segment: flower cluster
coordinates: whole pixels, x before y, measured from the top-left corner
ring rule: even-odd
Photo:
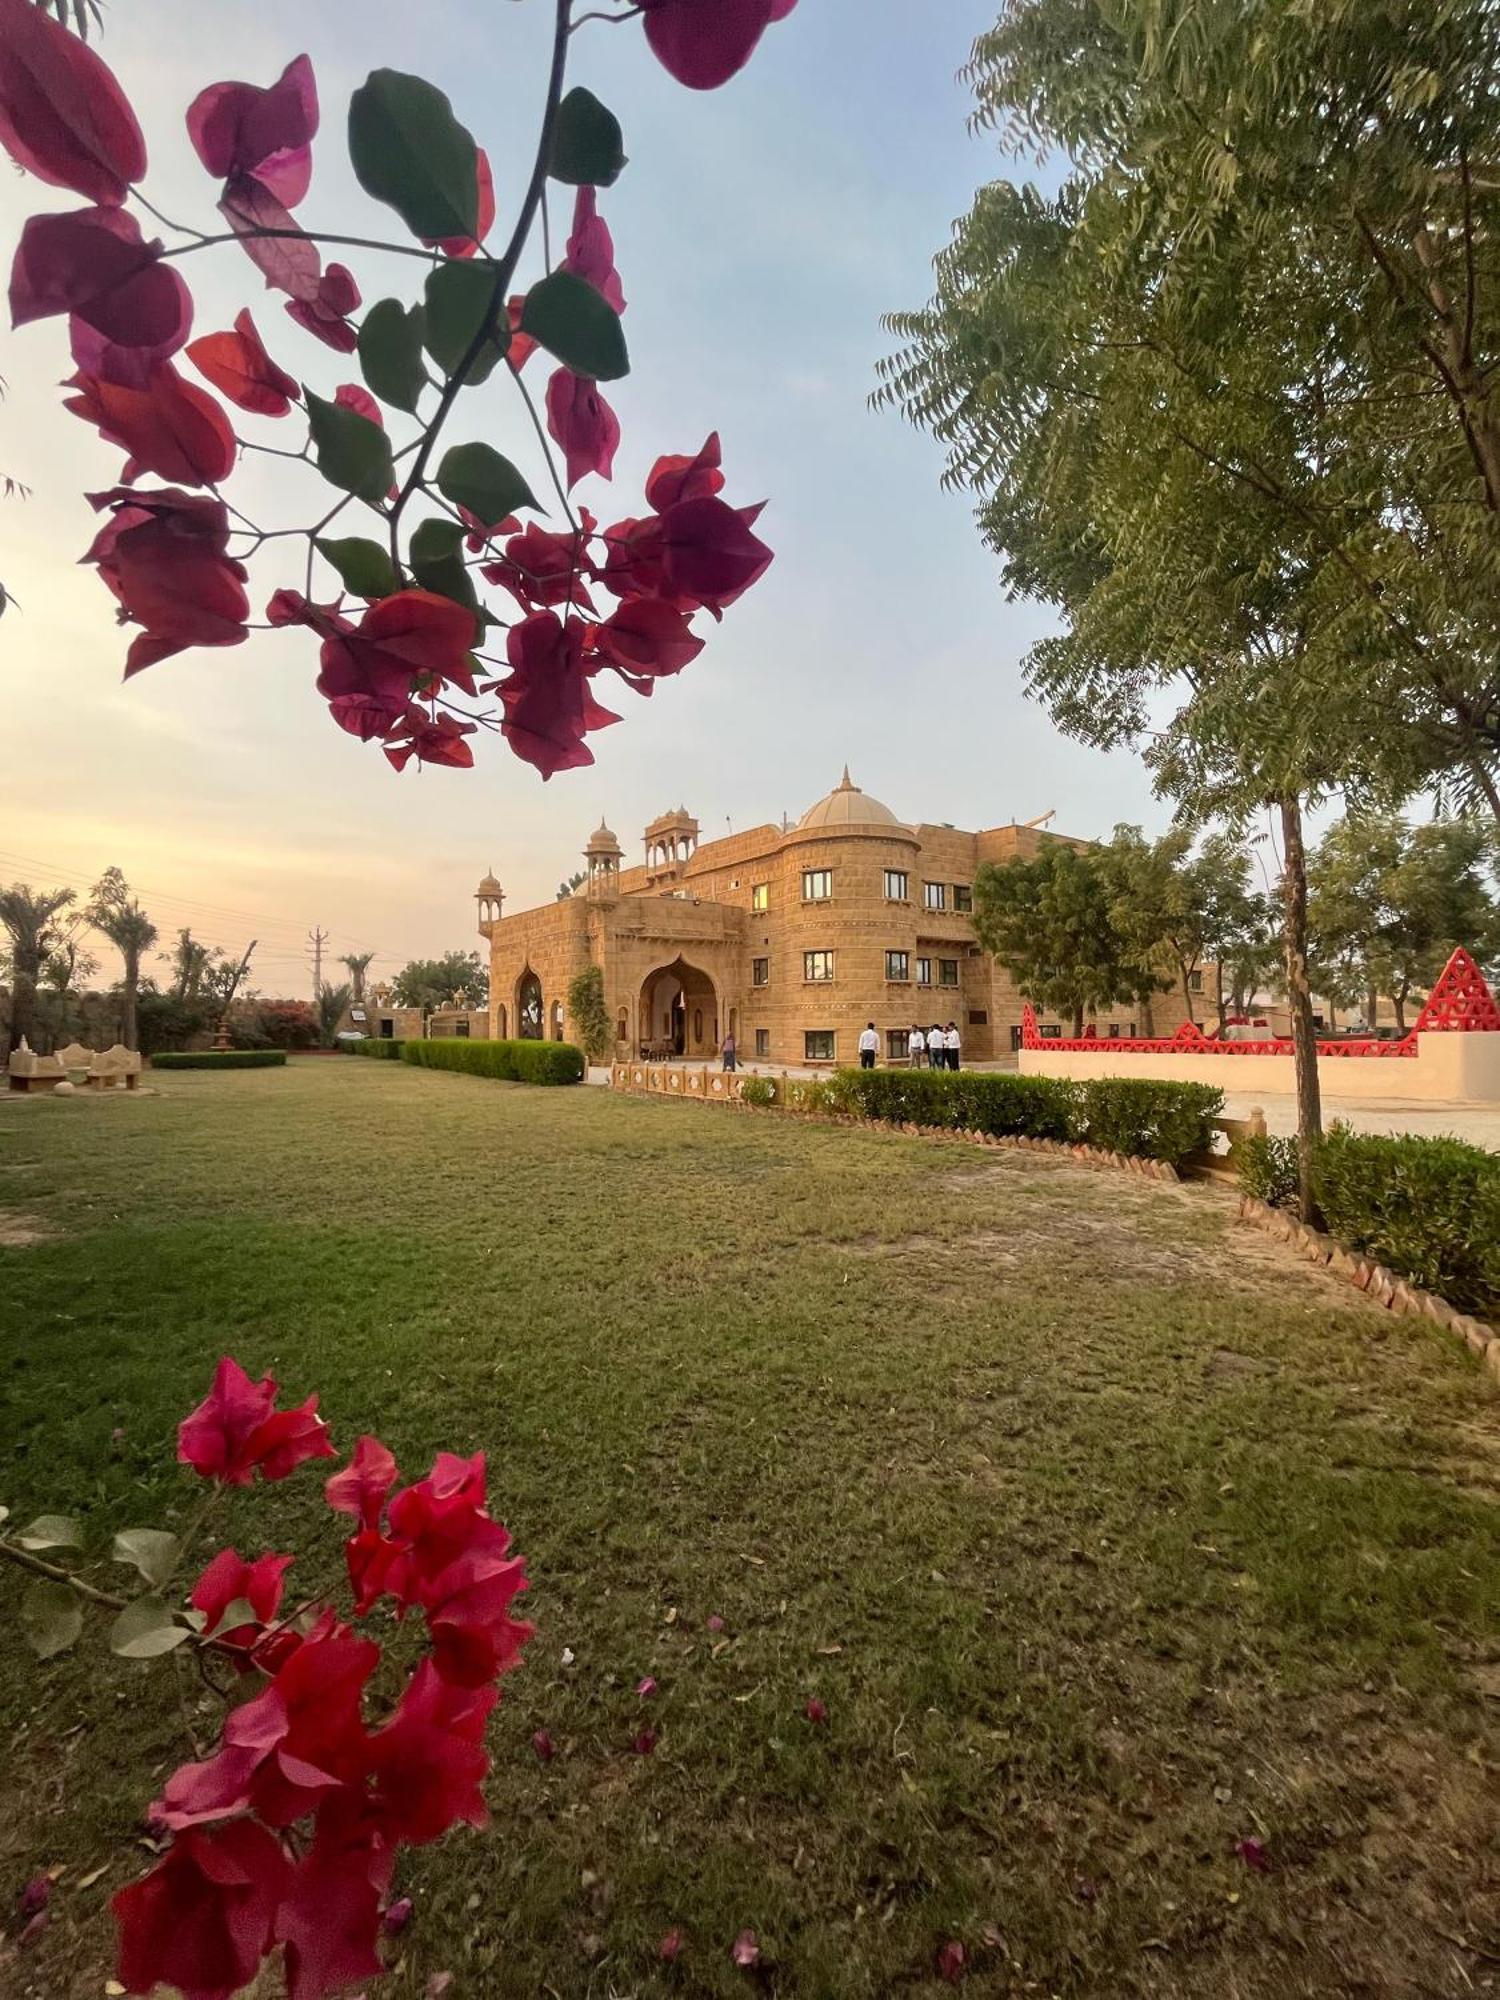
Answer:
[[[270,85],[225,80],[203,88],[185,111],[190,144],[216,186],[222,233],[164,225],[185,239],[169,247],[131,209],[147,170],[146,142],[125,93],[103,60],[33,0],[0,0],[0,141],[20,166],[88,206],[29,218],[14,256],[9,293],[14,325],[64,316],[75,368],[64,404],[124,455],[118,485],[91,498],[110,517],[87,554],[133,627],[126,676],[190,647],[240,645],[252,628],[246,561],[264,549],[307,544],[301,587],[275,590],[263,623],[309,625],[321,641],[317,685],[340,729],[381,745],[390,761],[470,766],[477,731],[490,726],[543,775],[593,761],[586,735],[618,717],[593,696],[591,679],[606,669],[643,695],[702,650],[689,621],[701,610],[715,618],[765,571],[772,553],[752,532],[759,510],[723,502],[717,437],[694,458],[659,460],[647,485],[648,514],[604,527],[570,496],[581,479],[611,479],[622,427],[601,386],[627,374],[624,289],[598,199],[626,164],[618,121],[588,90],[562,94],[563,58],[573,31],[572,0],[556,0],[556,50],[536,162],[504,251],[489,250],[497,202],[489,158],[429,83],[377,69],[350,101],[350,161],[365,192],[398,212],[414,241],[387,246],[422,258],[423,299],[365,304],[354,272],[322,251],[356,242],[304,226],[296,213],[310,191],[321,108],[311,62],[298,55]],[[363,379],[321,396],[275,358],[247,306],[228,329],[193,335],[193,302],[180,262],[222,241],[239,243],[293,325],[341,357],[357,355]],[[796,0],[638,0],[646,43],[674,78],[696,90],[725,84]],[[521,471],[486,441],[433,450],[461,392],[499,366],[527,405],[567,527],[522,526],[520,512],[543,511]],[[305,461],[342,496],[308,527],[259,527],[220,495],[246,449]],[[549,176],[573,190],[573,217],[562,260],[525,290],[511,290]],[[231,411],[259,420],[306,422],[307,443],[289,452],[242,431]],[[376,515],[380,538],[327,537],[332,522],[354,503]],[[539,346],[555,361],[536,413],[521,375]],[[478,580],[509,594],[521,617],[502,616],[479,598]],[[415,420],[406,443],[388,434],[387,410]],[[590,591],[597,586],[620,602],[600,619]],[[495,627],[505,631],[503,660],[487,651]],[[315,560],[338,579],[315,592]]]
[[[382,1971],[377,1945],[382,1929],[399,1928],[388,1902],[400,1846],[432,1843],[459,1822],[484,1825],[485,1727],[503,1670],[516,1663],[532,1629],[509,1615],[526,1581],[523,1561],[509,1555],[509,1535],[486,1511],[485,1459],[440,1454],[428,1477],[399,1488],[395,1459],[377,1439],[366,1436],[324,1489],[330,1507],[355,1519],[346,1554],[355,1600],[351,1621],[318,1599],[282,1615],[288,1555],[221,1551],[200,1575],[188,1599],[208,1639],[257,1681],[258,1689],[229,1713],[213,1755],[175,1770],[150,1814],[172,1842],[155,1868],[113,1898],[119,1933],[118,1982],[135,1995],[169,1983],[191,2000],[221,2000],[251,1983],[270,1954],[281,1950],[290,2000],[315,2000]],[[223,1486],[283,1478],[308,1458],[333,1455],[315,1400],[277,1411],[275,1381],[254,1382],[226,1357],[207,1399],[179,1427],[179,1457],[206,1479]],[[383,1651],[356,1623],[386,1597],[424,1616],[429,1648],[386,1717],[372,1721],[366,1703]]]

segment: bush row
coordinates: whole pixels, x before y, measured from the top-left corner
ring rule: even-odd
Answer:
[[[194,1051],[159,1052],[151,1056],[150,1063],[153,1069],[202,1069],[213,1070],[284,1066],[288,1060],[284,1049],[259,1049],[251,1050],[233,1049]]]
[[[1222,1093],[1213,1086],[1108,1077],[1082,1082],[1009,1073],[844,1070],[824,1083],[805,1085],[794,1101],[793,1087],[768,1078],[747,1078],[741,1095],[753,1105],[785,1101],[793,1108],[838,1110],[874,1120],[1088,1144],[1100,1150],[1167,1161],[1176,1166],[1209,1146],[1211,1122],[1222,1106]]]
[[[419,1066],[454,1070],[502,1080],[549,1085],[577,1084],[583,1080],[585,1067],[582,1051],[572,1044],[533,1040],[472,1040],[443,1038],[436,1040],[410,1040],[403,1045],[403,1060]]]
[[[1349,1248],[1363,1252],[1463,1311],[1491,1317],[1500,1312],[1500,1156],[1454,1138],[1363,1134],[1335,1124],[1314,1152],[1312,1180],[1314,1198],[1328,1233]],[[1297,1158],[1295,1140],[1271,1138],[1245,1141],[1235,1151],[1246,1191],[1274,1205],[1293,1207],[1297,1196]]]
[[[362,1039],[342,1040],[336,1045],[346,1053],[384,1060],[400,1060],[405,1044],[404,1040],[395,1038],[366,1037]]]

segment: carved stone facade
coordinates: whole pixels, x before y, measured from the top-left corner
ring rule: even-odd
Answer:
[[[713,1057],[731,1030],[742,1062],[787,1065],[853,1063],[860,1033],[872,1019],[881,1037],[880,1060],[903,1059],[911,1025],[958,1024],[965,1061],[992,1061],[1019,1044],[1022,1003],[1006,973],[977,944],[968,905],[977,866],[1035,854],[1056,835],[1017,823],[973,833],[938,824],[907,824],[852,783],[846,770],[841,784],[792,825],[765,825],[700,845],[698,823],[684,808],[661,815],[644,830],[645,863],[626,869],[616,835],[602,825],[586,843],[586,884],[570,898],[505,917],[500,882],[488,875],[476,891],[480,930],[491,948],[490,1034],[576,1039],[566,1003],[571,979],[591,964],[601,968],[619,1056]],[[1181,1004],[1164,994],[1154,1006],[1154,1029],[1170,1033],[1182,1016]],[[1135,1034],[1137,1023],[1126,1010],[1098,1016],[1099,1034]]]

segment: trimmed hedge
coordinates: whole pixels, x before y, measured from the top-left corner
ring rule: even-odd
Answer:
[[[197,1069],[212,1070],[275,1067],[286,1066],[287,1056],[285,1049],[233,1049],[227,1050],[186,1051],[157,1053],[149,1059],[152,1069]]]
[[[1464,1311],[1488,1316],[1500,1312],[1500,1156],[1452,1137],[1362,1135],[1337,1125],[1326,1135],[1313,1160],[1313,1192],[1329,1233],[1349,1247],[1372,1255],[1385,1265]]]
[[[576,1045],[538,1040],[476,1040],[444,1038],[433,1040],[409,1040],[402,1047],[403,1060],[414,1065],[452,1070],[503,1080],[546,1085],[581,1084],[585,1070],[583,1053]]]
[[[344,1052],[369,1058],[387,1060],[401,1060],[406,1041],[396,1038],[367,1037],[362,1039],[341,1041],[336,1045]]]
[[[840,1105],[859,1115],[880,1120],[1083,1143],[1108,1151],[1168,1161],[1175,1166],[1209,1146],[1211,1122],[1222,1106],[1222,1093],[1213,1086],[1106,1077],[1083,1082],[1010,1073],[846,1070],[839,1073],[835,1088]]]
[[[1295,1136],[1266,1135],[1245,1137],[1233,1146],[1233,1158],[1241,1184],[1248,1194],[1270,1206],[1295,1208],[1299,1195],[1299,1167],[1298,1144]]]

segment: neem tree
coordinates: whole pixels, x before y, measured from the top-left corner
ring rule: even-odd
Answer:
[[[645,486],[646,512],[603,526],[570,492],[589,473],[609,478],[621,430],[600,386],[628,373],[623,291],[597,198],[626,165],[619,120],[590,90],[564,87],[571,37],[586,25],[640,21],[651,49],[673,76],[694,90],[723,85],[796,0],[645,0],[613,9],[557,0],[534,162],[507,232],[500,233],[488,157],[439,90],[417,77],[377,68],[348,103],[347,140],[355,177],[410,233],[399,242],[305,228],[294,213],[308,194],[320,108],[310,62],[299,55],[272,84],[210,83],[186,109],[190,140],[219,189],[217,231],[170,223],[142,194],[148,151],[130,102],[102,58],[30,0],[0,0],[0,141],[22,167],[91,205],[26,221],[9,283],[13,324],[66,314],[76,369],[66,404],[127,455],[119,486],[88,496],[105,521],[87,554],[133,626],[126,677],[189,647],[239,645],[252,627],[248,561],[304,543],[297,584],[273,589],[264,622],[310,627],[320,642],[317,687],[341,729],[382,746],[391,763],[473,764],[470,736],[491,726],[544,775],[593,761],[586,734],[618,719],[593,693],[604,671],[644,696],[702,651],[694,614],[716,618],[765,571],[772,553],[752,532],[760,509],[725,503],[717,434],[693,454],[658,458]],[[362,379],[319,392],[276,363],[247,306],[228,330],[192,335],[191,258],[228,244],[247,254],[296,327],[339,355],[356,355]],[[304,525],[257,523],[222,495],[246,446],[301,460],[339,496]],[[523,471],[490,442],[454,433],[462,395],[502,369],[514,384],[564,526],[519,518],[544,511]],[[323,250],[395,252],[418,260],[420,291],[365,307],[355,274]],[[572,224],[559,261],[532,246],[550,180],[573,190]],[[291,447],[239,435],[223,403],[179,370],[182,358],[238,412],[306,427]],[[539,412],[523,371],[539,347],[556,362]],[[480,596],[480,583],[501,594],[502,617]]]

